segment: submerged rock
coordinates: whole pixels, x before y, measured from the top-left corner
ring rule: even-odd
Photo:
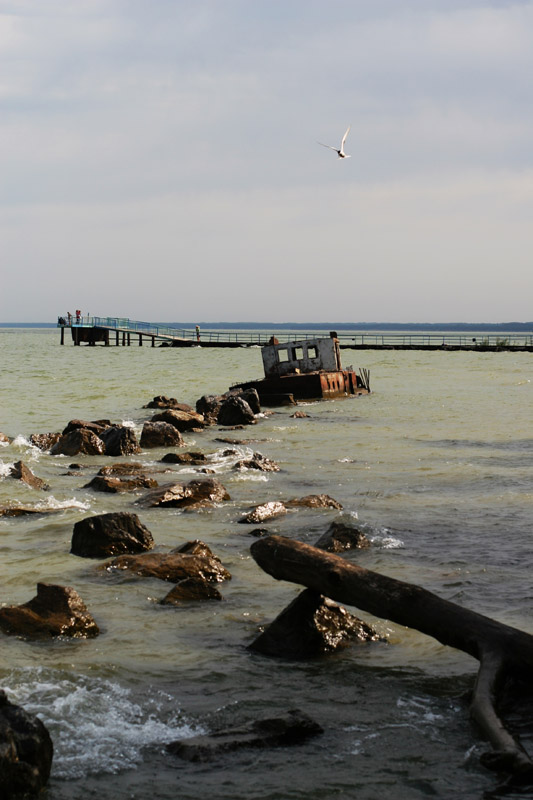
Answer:
[[[5,691],[0,690],[0,797],[4,800],[20,800],[26,797],[34,797],[45,787],[50,774],[53,757],[53,744],[47,729],[38,717],[25,711],[22,707],[9,702]]]
[[[195,410],[188,404],[178,402],[176,398],[171,398],[164,396],[155,396],[152,401],[143,406],[143,408],[156,408],[169,409],[167,408],[175,409],[187,412],[191,412]]]
[[[125,476],[140,476],[144,477],[144,473],[145,467],[140,462],[119,462],[101,467],[97,474],[103,476],[114,476],[118,477]],[[75,465],[70,465],[71,469]],[[79,469],[81,467],[76,465]]]
[[[37,583],[37,596],[28,602],[19,606],[7,606],[0,609],[0,628],[5,634],[31,638],[42,638],[60,636],[83,638],[96,637],[99,633],[98,626],[79,595],[73,588],[44,583]]]
[[[217,756],[243,748],[286,746],[298,744],[313,736],[323,733],[321,726],[304,713],[298,710],[291,710],[284,716],[264,719],[255,721],[246,726],[223,730],[209,735],[198,736],[169,743],[166,747],[167,751],[184,759],[195,762],[202,761],[208,761]]]
[[[179,430],[173,425],[168,422],[162,421],[149,421],[144,423],[140,440],[140,446],[145,449],[161,447],[169,447],[174,446],[179,447],[184,446],[184,441]]]
[[[187,465],[197,465],[204,464],[207,460],[207,456],[201,452],[188,452],[184,453],[169,453],[161,458],[161,462],[166,463],[173,463]]]
[[[371,543],[367,536],[355,526],[349,525],[345,523],[333,521],[327,530],[317,541],[314,546],[330,552],[336,553],[345,551],[351,549],[360,549],[369,547]]]
[[[172,550],[171,553],[184,553],[209,557],[220,561],[219,557],[214,555],[209,546],[201,540],[196,539],[189,541],[182,545]]]
[[[40,490],[47,490],[51,487],[43,480],[34,475],[34,473],[21,461],[17,461],[10,469],[10,477],[19,480],[32,488]]]
[[[238,523],[248,523],[255,524],[263,522],[266,520],[283,515],[287,513],[287,508],[283,503],[275,501],[271,501],[256,507],[250,512],[240,519]]]
[[[197,578],[212,582],[219,582],[231,578],[230,574],[216,558],[182,553],[151,553],[142,555],[123,555],[104,565],[108,571],[126,571],[140,576],[157,578],[176,583],[188,578]]]
[[[212,600],[222,601],[222,596],[220,592],[211,582],[199,577],[190,577],[181,581],[175,586],[168,593],[160,602],[164,605],[179,605],[185,601]]]
[[[103,475],[96,475],[89,483],[85,484],[83,488],[88,488],[97,491],[111,493],[118,493],[131,492],[140,489],[154,488],[158,486],[158,482],[155,479],[140,475],[123,478],[117,476]]]
[[[326,508],[330,507],[341,511],[344,507],[336,500],[325,494],[321,494],[319,495],[308,495],[301,498],[295,498],[285,502],[286,507]]]
[[[248,648],[264,655],[295,659],[309,659],[335,650],[355,640],[364,641],[374,641],[382,638],[372,627],[332,601],[307,588],[294,601],[290,603],[252,644]]]
[[[180,483],[169,483],[149,492],[136,503],[145,507],[180,507],[194,509],[212,506],[231,498],[224,486],[218,481],[212,478],[193,480],[186,484]]]
[[[136,514],[128,512],[114,512],[105,514],[91,516],[77,522],[74,526],[70,552],[81,557],[92,558],[103,558],[119,554],[144,552],[151,549],[155,544],[151,533],[140,521]]]

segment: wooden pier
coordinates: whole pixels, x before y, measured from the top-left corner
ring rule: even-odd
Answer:
[[[70,320],[59,316],[57,326],[60,330],[60,344],[65,344],[65,331],[70,329],[72,341],[75,345],[131,346],[135,345],[183,347],[209,347],[228,348],[265,346],[273,335],[281,342],[316,338],[318,331],[280,333],[274,329],[269,332],[186,329],[123,318],[72,316]],[[482,334],[448,333],[444,334],[416,332],[389,333],[352,331],[338,334],[340,349],[367,350],[415,350],[495,352],[501,351],[524,352],[533,352],[533,332],[516,334],[512,333]],[[319,335],[329,336],[329,331],[325,331]]]

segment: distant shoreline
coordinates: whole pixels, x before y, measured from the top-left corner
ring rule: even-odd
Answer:
[[[462,322],[458,323],[426,323],[420,322],[405,323],[383,322],[307,322],[303,323],[289,322],[202,322],[159,322],[160,325],[167,325],[178,328],[194,329],[197,324],[202,328],[209,330],[266,330],[329,330],[394,331],[439,331],[514,332],[533,332],[533,322],[469,323]],[[57,323],[45,322],[0,322],[0,328],[55,328]]]

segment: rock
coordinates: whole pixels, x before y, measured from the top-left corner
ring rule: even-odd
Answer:
[[[316,547],[335,553],[342,552],[351,549],[360,549],[369,547],[371,543],[367,536],[361,531],[357,527],[334,521],[327,530],[318,540],[315,544]]]
[[[183,553],[151,553],[142,555],[122,555],[109,562],[105,566],[108,571],[118,570],[130,572],[145,577],[154,577],[177,584],[187,578],[198,578],[211,582],[219,582],[231,578],[230,574],[222,565],[218,559],[214,558]]]
[[[257,524],[276,517],[283,515],[287,513],[287,508],[283,503],[276,501],[272,501],[264,504],[260,505],[255,508],[241,519],[240,518],[239,523]]]
[[[25,604],[18,606],[8,606],[0,608],[0,628],[4,633],[28,638],[41,638],[59,636],[82,638],[96,637],[99,633],[98,626],[88,611],[80,596],[73,588],[44,583],[37,583],[37,596]]]
[[[78,429],[85,429],[90,430],[94,433],[99,436],[101,432],[112,425],[110,420],[87,421],[85,420],[75,419],[70,421],[62,432],[62,435],[66,435],[71,432]]]
[[[306,413],[302,411],[297,411],[293,414],[291,416],[290,414],[291,418],[309,418],[309,415]]]
[[[220,407],[223,401],[223,397],[218,395],[204,395],[196,401],[196,412],[203,416],[206,424],[211,425],[216,423]]]
[[[139,489],[154,488],[158,486],[158,482],[155,479],[140,475],[128,478],[124,478],[113,476],[97,475],[88,483],[82,487],[97,491],[111,493],[120,493],[131,492]]]
[[[105,447],[105,454],[112,457],[136,454],[140,452],[140,448],[134,431],[131,427],[119,425],[117,426],[111,426],[105,429],[100,435],[100,437],[104,443]]]
[[[270,459],[258,452],[254,452],[251,459],[244,459],[237,462],[234,466],[234,470],[240,470],[253,469],[265,472],[275,472],[280,471],[280,466]]]
[[[247,534],[258,538],[267,535],[269,535],[270,531],[266,528],[257,528],[250,531],[247,531]]]
[[[151,533],[140,521],[137,515],[129,512],[114,512],[105,514],[91,516],[77,522],[74,526],[70,552],[81,557],[94,558],[102,558],[125,553],[133,554],[150,550],[155,544]]]
[[[69,507],[73,508],[78,506],[63,506],[56,508],[49,508],[26,506],[20,506],[0,506],[0,516],[11,517],[16,517],[28,515],[42,515],[58,513],[63,511]]]
[[[335,650],[350,643],[355,639],[362,641],[374,641],[381,638],[373,628],[332,601],[307,588],[293,602],[289,604],[255,641],[248,648],[264,655],[295,659],[309,659]]]
[[[248,388],[250,389],[242,390],[239,394],[239,396],[248,403],[254,415],[261,413],[260,399],[257,390],[254,388]]]
[[[198,555],[206,557],[214,558],[219,561],[221,560],[216,556],[213,553],[208,545],[200,540],[196,539],[196,540],[189,541],[177,548],[171,550],[171,553],[184,553],[194,555]]]
[[[35,434],[30,434],[29,440],[31,445],[38,448],[43,451],[47,451],[51,449],[54,444],[61,438],[61,432],[49,432],[51,433]]]
[[[1,432],[0,433],[0,443],[3,444],[9,444],[10,440],[11,441],[9,437],[5,434]]]
[[[187,412],[191,412],[195,410],[190,405],[178,402],[176,398],[169,398],[165,396],[155,396],[152,401],[143,406],[143,408],[171,408]]]
[[[152,417],[152,422],[165,422],[171,425],[180,432],[185,432],[205,427],[205,421],[203,416],[193,411],[188,412],[172,409],[168,409]]]
[[[32,471],[21,461],[17,461],[10,469],[10,477],[21,481],[32,488],[42,490],[46,490],[50,488],[43,480],[34,475]]]
[[[255,721],[246,726],[227,730],[219,731],[209,735],[198,736],[169,743],[166,747],[167,751],[189,761],[207,761],[217,756],[243,748],[251,748],[295,745],[302,742],[311,737],[323,733],[323,729],[306,714],[298,710],[291,710],[285,716]]]
[[[175,586],[168,593],[160,602],[164,605],[178,605],[184,601],[209,600],[222,600],[222,596],[219,590],[211,583],[203,579],[195,577],[191,577],[181,581]]]
[[[320,508],[330,507],[338,510],[342,510],[343,506],[337,501],[325,494],[319,495],[310,495],[299,498],[295,498],[284,503],[288,507],[297,507]]]
[[[191,465],[197,465],[205,463],[207,460],[207,456],[200,452],[189,452],[185,453],[169,453],[161,458],[161,462],[166,463],[173,463]]]
[[[281,406],[298,405],[292,393],[269,393],[267,394],[261,393],[261,402],[268,407],[277,407]]]
[[[184,446],[184,441],[177,427],[165,421],[149,421],[144,423],[140,440],[140,447],[146,449],[150,448],[174,446],[179,447]]]
[[[169,483],[149,492],[136,503],[145,507],[176,507],[199,508],[213,505],[231,498],[223,485],[214,478],[192,480],[188,484],[178,483]]]
[[[249,404],[240,396],[231,395],[223,401],[218,412],[217,421],[218,425],[231,426],[246,424],[253,424],[256,422],[254,414]]]
[[[65,455],[72,456],[80,454],[93,455],[102,455],[106,452],[104,443],[97,434],[87,428],[76,428],[62,435],[50,449],[51,455]]]
[[[50,774],[53,757],[53,744],[48,731],[39,718],[27,712],[21,707],[10,702],[5,692],[0,689],[0,797],[4,800],[20,800],[25,797],[34,797],[45,787]]]
[[[97,474],[104,476],[113,476],[118,477],[134,475],[139,475],[144,477],[145,466],[138,462],[120,462],[111,464],[101,467]],[[70,465],[70,468],[76,467],[81,468],[79,465]]]

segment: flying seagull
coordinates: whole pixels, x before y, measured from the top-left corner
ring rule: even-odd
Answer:
[[[351,126],[349,126],[346,131],[342,139],[340,149],[318,142],[321,145],[333,150],[338,153],[338,157],[343,159],[344,158],[348,158],[352,156],[345,154],[344,149],[344,145],[348,134],[350,130]]]

